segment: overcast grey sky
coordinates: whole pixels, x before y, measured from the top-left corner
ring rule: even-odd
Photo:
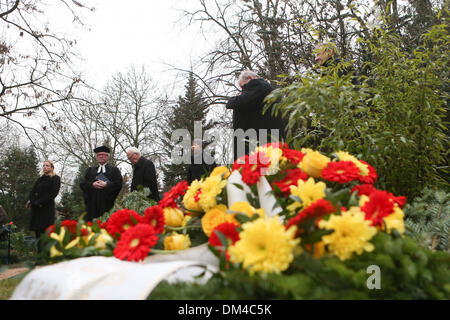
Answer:
[[[189,69],[192,61],[197,60],[201,53],[205,51],[211,41],[200,34],[198,26],[188,27],[185,19],[177,23],[182,15],[181,9],[195,6],[197,0],[166,0],[162,1],[134,0],[97,0],[88,2],[95,7],[96,11],[84,14],[84,21],[89,25],[91,30],[77,29],[75,35],[78,40],[77,48],[84,60],[79,69],[84,71],[86,79],[100,89],[108,78],[113,74],[119,71],[124,71],[129,65],[134,64],[138,65],[145,64],[153,77],[164,83],[171,82],[174,74],[165,75],[161,77],[162,73],[169,68],[165,63]],[[182,89],[184,84],[180,84]]]

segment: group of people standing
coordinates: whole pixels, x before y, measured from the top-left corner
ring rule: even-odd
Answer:
[[[275,87],[252,71],[243,71],[238,77],[238,84],[241,89],[241,93],[229,99],[226,108],[233,111],[233,130],[241,129],[245,131],[253,129],[257,132],[256,143],[260,140],[260,129],[271,130],[278,130],[280,141],[285,139],[286,120],[269,112],[263,113],[264,101],[267,96]],[[120,170],[109,163],[110,149],[104,145],[94,149],[96,156],[97,165],[87,169],[79,185],[83,192],[87,212],[84,221],[90,221],[101,216],[113,208],[114,203],[122,188],[123,180]],[[28,205],[31,209],[31,215],[30,230],[35,231],[37,240],[43,232],[46,228],[54,223],[55,215],[55,199],[59,192],[61,181],[59,176],[55,174],[53,162],[46,160],[43,164],[42,174],[31,189]],[[149,198],[157,202],[160,200],[155,167],[152,161],[143,157],[137,148],[132,147],[126,150],[128,159],[133,166],[133,176],[130,191],[135,191],[141,185],[150,189]],[[216,165],[206,165],[202,160],[196,161],[195,157],[202,157],[203,141],[193,141],[191,159],[186,179],[189,183],[212,171]],[[234,160],[250,152],[252,148],[241,138],[235,135],[233,143],[233,156]],[[324,47],[315,56],[316,62],[320,65],[327,65],[335,53],[330,47]],[[245,145],[245,151],[242,155],[238,149],[238,145]]]

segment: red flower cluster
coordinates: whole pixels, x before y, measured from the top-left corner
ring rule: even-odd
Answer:
[[[300,212],[294,217],[288,220],[286,226],[286,230],[290,228],[291,226],[295,225],[300,226],[308,220],[321,218],[326,215],[335,212],[336,208],[327,200],[323,199],[319,199],[313,203],[305,209]]]
[[[360,182],[370,184],[374,184],[377,179],[377,174],[374,167],[373,167],[366,162],[362,160],[358,160],[362,163],[368,166],[369,174],[366,176],[359,176],[358,179]]]
[[[114,256],[119,259],[123,260],[134,261],[139,261],[144,259],[148,254],[151,250],[151,248],[157,244],[158,238],[155,233],[155,229],[151,225],[147,224],[140,224],[131,227],[121,235],[121,238],[118,242],[114,251]]]
[[[163,232],[165,223],[165,219],[163,210],[161,206],[154,206],[152,207],[148,207],[144,212],[144,217],[141,218],[141,222],[152,226],[157,234],[161,234]]]
[[[270,159],[263,150],[250,155],[248,158],[248,163],[243,164],[242,174],[241,172],[243,182],[250,186],[256,184],[259,180],[262,175],[264,175],[265,171],[270,165]]]
[[[372,185],[370,184],[362,184],[364,185],[359,185],[354,187],[351,191],[353,193],[357,191],[358,192],[358,196],[367,195],[365,196],[370,196],[373,192],[378,190]],[[404,196],[395,196],[391,193],[388,193],[389,196],[391,200],[398,204],[399,208],[403,208],[406,203],[406,197]]]
[[[372,221],[372,226],[383,226],[383,218],[393,213],[394,206],[394,202],[389,194],[385,191],[375,190],[369,195],[369,199],[361,208],[362,211],[365,212],[365,219]]]
[[[298,180],[301,179],[305,181],[308,179],[308,175],[300,169],[298,168],[294,168],[296,169],[290,169],[286,170],[287,174],[283,179],[279,181],[275,179],[272,184],[272,188],[274,184],[275,185],[282,191],[285,196],[289,196],[290,192],[290,186],[295,185],[297,185]]]
[[[132,210],[127,209],[123,209],[113,213],[108,220],[106,228],[109,234],[116,238],[118,238],[129,228],[141,221],[141,216],[136,212]]]
[[[340,183],[340,184],[349,182],[357,179],[360,177],[360,173],[359,169],[353,162],[349,161],[338,161],[336,162],[329,162],[327,166],[321,172],[322,178],[326,180]]]
[[[287,145],[285,149],[284,147],[282,150],[284,158],[285,157],[292,163],[296,165],[298,165],[303,159],[306,154],[300,151],[292,149],[287,148]]]
[[[236,229],[236,224],[229,222],[225,222],[215,227],[212,232],[209,239],[209,244],[217,249],[219,253],[222,253],[224,246],[216,232],[217,230],[224,235],[228,242],[228,245],[234,245],[239,239],[239,233]],[[226,260],[229,260],[229,255],[226,251]]]
[[[358,192],[358,194],[356,195],[360,196],[364,195],[369,196],[373,191],[378,190],[371,184],[365,184],[361,185],[358,185],[354,187],[351,191],[351,193]]]
[[[162,208],[171,207],[178,207],[177,203],[175,202],[178,197],[183,196],[186,192],[189,186],[188,182],[186,181],[181,181],[173,187],[170,191],[165,193],[163,198],[164,199],[160,200],[159,204]]]

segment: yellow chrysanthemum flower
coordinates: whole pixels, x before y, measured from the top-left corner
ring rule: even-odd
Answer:
[[[205,180],[201,185],[201,194],[199,195],[199,199],[198,203],[202,209],[202,210],[206,212],[212,208],[217,205],[216,196],[220,194],[227,183],[227,180],[223,180],[220,176],[213,176],[205,179]]]
[[[230,257],[230,261],[236,263],[242,263],[244,269],[248,269],[251,275],[257,272],[268,273],[280,273],[288,268],[294,257],[294,251],[300,240],[294,238],[296,227],[294,226],[286,230],[284,226],[277,215],[269,219],[258,219],[252,222],[249,222],[242,225],[243,230],[240,234],[240,240],[228,249]]]
[[[374,245],[368,241],[375,235],[377,231],[375,227],[370,226],[370,221],[365,219],[365,214],[361,211],[359,207],[351,207],[349,211],[345,211],[340,215],[332,215],[328,221],[323,220],[318,223],[320,228],[329,230],[333,229],[335,231],[328,235],[323,236],[322,240],[324,244],[328,246],[329,251],[333,254],[339,257],[340,260],[346,260],[355,252],[360,255],[364,250],[370,252],[374,250]]]
[[[394,212],[388,216],[384,218],[384,221],[386,225],[387,231],[389,233],[391,233],[392,229],[396,229],[400,234],[404,234],[405,230],[404,223],[404,214],[401,208],[396,205],[394,207]]]
[[[210,210],[203,216],[201,220],[202,228],[205,234],[209,237],[216,226],[225,222],[235,222],[233,215],[227,213],[227,207],[221,204],[216,206]]]
[[[352,155],[347,152],[341,151],[336,152],[336,154],[338,157],[340,161],[350,161],[354,163],[359,169],[362,176],[366,176],[369,174],[369,170],[367,165],[360,162],[356,157]]]
[[[185,194],[183,198],[183,203],[184,207],[188,210],[191,210],[197,212],[201,212],[202,210],[199,204],[195,199],[195,197],[201,187],[201,181],[197,180],[194,180],[189,187]]]
[[[184,219],[184,215],[182,211],[180,209],[171,207],[167,207],[163,209],[165,222],[166,225],[172,227],[181,227]]]
[[[215,168],[214,168],[210,175],[210,177],[217,176],[223,177],[225,179],[229,177],[231,173],[230,174],[230,170],[227,167],[223,166],[219,166]]]
[[[229,209],[230,211],[234,211],[246,214],[247,216],[252,217],[255,213],[259,215],[259,216],[263,218],[265,217],[264,208],[256,209],[252,206],[251,206],[249,202],[241,201],[239,201],[234,203],[233,204]]]
[[[191,242],[188,234],[184,235],[185,234],[179,234],[175,232],[168,236],[164,239],[164,249],[167,250],[183,250],[188,248],[191,246]]]
[[[264,147],[257,147],[253,153],[256,153],[261,151],[265,153],[269,159],[270,163],[270,165],[263,174],[269,175],[273,175],[276,174],[279,170],[279,166],[280,162],[282,159],[282,149],[280,148],[275,148],[271,146],[268,146]]]
[[[322,182],[315,183],[314,178],[310,177],[306,182],[301,179],[298,180],[297,185],[290,186],[290,191],[292,195],[299,197],[303,203],[295,202],[286,207],[287,209],[292,212],[296,211],[299,207],[306,208],[314,202],[325,197],[326,183]]]
[[[316,151],[308,151],[299,165],[300,168],[310,176],[315,178],[319,178],[321,176],[321,172],[328,164],[331,160],[330,158],[323,155],[320,152]]]
[[[368,200],[369,202],[369,197],[366,195],[362,195],[359,200],[359,203],[358,203],[361,208]]]

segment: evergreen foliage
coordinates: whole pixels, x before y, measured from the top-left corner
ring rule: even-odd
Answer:
[[[187,129],[190,135],[182,138],[188,141],[189,149],[189,160],[190,158],[190,147],[194,137],[194,121],[201,121],[202,127],[202,134],[213,127],[214,123],[206,119],[208,111],[208,105],[204,97],[201,89],[194,78],[194,74],[190,72],[188,81],[185,87],[185,93],[183,97],[179,97],[177,103],[165,119],[166,124],[163,131],[163,140],[166,146],[165,153],[165,157],[168,161],[163,166],[162,170],[164,174],[164,191],[168,191],[173,186],[181,180],[185,180],[187,176],[188,164],[172,164],[171,157],[175,146],[180,146],[180,141],[171,141],[172,133],[177,129]]]
[[[178,283],[170,285],[166,282],[160,283],[150,294],[149,299],[204,299],[221,300],[284,299],[288,300],[295,299],[303,300],[314,299],[450,299],[450,254],[439,251],[435,252],[422,247],[409,237],[398,237],[379,233],[374,237],[375,252],[352,256],[350,260],[342,261],[335,257],[323,257],[317,260],[305,253],[297,257],[286,272],[280,275],[275,274],[250,276],[248,273],[238,270],[215,274],[205,285],[190,283]],[[367,271],[368,267],[376,264],[380,269],[380,289],[369,289],[367,284],[372,273]]]
[[[20,230],[28,230],[30,219],[30,210],[24,206],[29,199],[29,194],[34,184],[39,177],[38,160],[33,148],[22,148],[18,146],[11,146],[5,153],[3,157],[0,161],[1,170],[0,171],[0,202],[9,216],[9,220],[13,221]]]
[[[415,198],[411,204],[407,204],[404,209],[405,215],[405,226],[408,234],[421,244],[434,250],[440,250],[450,252],[450,193],[447,193],[443,190],[436,190],[427,188],[422,192],[421,196]]]
[[[100,219],[103,222],[108,220],[111,214],[119,210],[127,209],[132,210],[142,215],[146,208],[153,206],[158,204],[153,199],[149,199],[146,195],[148,195],[150,191],[149,188],[145,188],[142,186],[138,186],[138,190],[125,194],[122,198],[118,197],[115,202],[114,206],[109,212],[102,215]]]
[[[373,57],[372,62],[366,64],[370,76],[360,78],[361,85],[354,85],[352,73],[340,77],[339,70],[346,67],[346,63],[339,63],[335,66],[330,66],[326,76],[320,78],[312,76],[304,78],[284,88],[275,90],[267,99],[272,102],[282,99],[270,112],[280,112],[289,119],[289,137],[295,148],[307,147],[314,148],[327,153],[336,150],[345,150],[364,159],[376,168],[379,178],[376,185],[380,189],[386,189],[398,195],[405,195],[409,198],[416,196],[424,186],[439,185],[449,187],[445,177],[448,172],[447,158],[449,149],[446,122],[448,92],[445,88],[448,80],[448,56],[449,36],[445,25],[435,25],[431,30],[422,35],[422,43],[411,55],[400,47],[397,35],[378,30],[374,35],[373,39],[362,41]],[[311,141],[316,138],[316,133],[311,131],[308,125],[311,121],[324,128],[322,137],[317,146],[311,146]]]
[[[87,165],[81,164],[71,186],[70,190],[63,192],[61,199],[56,209],[63,215],[65,219],[72,219],[77,220],[80,215],[85,211],[85,208],[83,192],[79,185],[80,181],[84,175],[86,170],[88,167]]]

